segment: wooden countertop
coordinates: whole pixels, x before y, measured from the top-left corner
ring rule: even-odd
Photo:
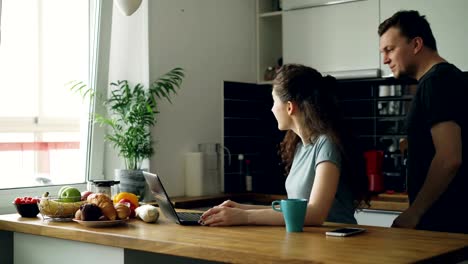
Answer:
[[[193,197],[176,197],[171,199],[177,208],[185,208],[185,209],[210,206],[219,204],[225,200],[230,199],[240,203],[245,202],[252,202],[260,204],[271,204],[272,201],[286,198],[287,197],[284,195],[266,194],[254,193],[235,193],[231,194],[224,194]],[[373,197],[370,202],[371,206],[367,209],[379,210],[396,211],[400,212],[407,209],[409,205],[407,194],[396,193],[394,194],[380,194]]]
[[[371,205],[369,209],[380,210],[397,211],[401,211],[399,212],[406,210],[409,206],[409,200],[407,194],[396,193],[392,194],[387,194],[383,193],[375,196],[372,198],[370,203]]]
[[[328,223],[322,227],[305,227],[303,233],[286,233],[284,227],[254,226],[220,227],[182,226],[169,222],[162,217],[156,224],[148,224],[133,218],[126,225],[102,228],[89,228],[73,222],[47,222],[38,217],[33,219],[21,218],[17,213],[9,215],[0,215],[0,230],[10,231],[110,246],[221,262],[242,263],[400,263],[426,262],[446,263],[468,259],[468,235],[460,234],[375,227],[367,227],[367,232],[351,237],[326,237],[325,232],[343,225]]]

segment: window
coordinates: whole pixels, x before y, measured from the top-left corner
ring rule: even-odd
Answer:
[[[90,66],[90,2],[82,0],[2,0],[1,5],[0,83],[1,94],[0,99],[0,172],[2,176],[0,183],[0,189],[63,184],[84,183],[86,179],[86,167],[88,139],[88,121],[89,103],[85,101],[77,94],[72,93],[65,84],[73,80],[89,80]]]

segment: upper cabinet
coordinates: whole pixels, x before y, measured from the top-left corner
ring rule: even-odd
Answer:
[[[381,0],[381,22],[395,13],[400,10],[417,10],[421,15],[425,15],[430,24],[435,37],[439,53],[441,56],[458,67],[463,71],[468,71],[468,52],[465,51],[468,46],[468,35],[467,31],[468,25],[467,13],[468,7],[468,1],[464,0],[453,0],[449,1],[435,0]],[[384,75],[391,73],[387,65],[381,65]]]
[[[257,0],[257,83],[266,83],[270,82],[274,74],[274,69],[282,55],[283,50],[282,41],[283,38],[282,33],[282,12],[279,0]],[[272,70],[268,70],[270,66]]]
[[[324,5],[325,5],[348,2],[359,1],[363,1],[361,0],[338,0],[340,1],[332,0],[282,0],[282,9],[287,11],[288,10],[299,9],[317,6]]]
[[[372,69],[380,68],[379,40],[377,30],[379,23],[379,0],[368,0],[366,1],[355,1],[336,4],[326,4],[307,8],[287,10],[290,6],[285,7],[283,13],[283,54],[285,63],[299,63],[313,67],[322,72],[329,72]],[[302,6],[308,6],[314,1],[300,0]]]
[[[322,72],[333,72],[336,77],[343,76],[360,75],[354,77],[370,77],[378,75],[387,76],[391,74],[387,65],[383,65],[379,49],[379,37],[377,32],[379,24],[399,10],[417,10],[428,19],[436,39],[440,56],[459,67],[463,71],[468,71],[468,53],[466,49],[468,42],[466,10],[468,10],[468,0],[453,0],[449,1],[437,0],[347,0],[336,1],[328,0],[283,0],[282,9],[279,5],[280,0],[257,0],[257,81],[262,84],[272,76],[267,73],[268,67],[276,67],[279,58],[283,58],[284,63],[299,63],[313,67]]]

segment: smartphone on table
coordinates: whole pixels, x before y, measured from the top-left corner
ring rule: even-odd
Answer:
[[[337,236],[342,237],[349,236],[361,233],[365,231],[365,229],[363,228],[345,227],[346,228],[341,228],[329,231],[326,232],[326,235],[331,236]]]

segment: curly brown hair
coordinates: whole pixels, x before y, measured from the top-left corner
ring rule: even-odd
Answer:
[[[302,125],[307,128],[311,138],[318,138],[317,135],[326,135],[340,150],[343,162],[341,175],[344,175],[346,183],[349,185],[353,193],[356,207],[362,207],[369,204],[368,180],[365,171],[365,165],[363,156],[361,151],[356,148],[356,144],[352,144],[353,140],[351,131],[344,123],[335,93],[337,85],[336,79],[331,76],[323,77],[321,73],[314,69],[306,66],[295,64],[285,64],[279,69],[276,77],[273,82],[273,91],[282,102],[295,102],[303,115]],[[280,145],[279,153],[285,167],[286,176],[290,171],[297,145],[301,138],[289,129]]]

